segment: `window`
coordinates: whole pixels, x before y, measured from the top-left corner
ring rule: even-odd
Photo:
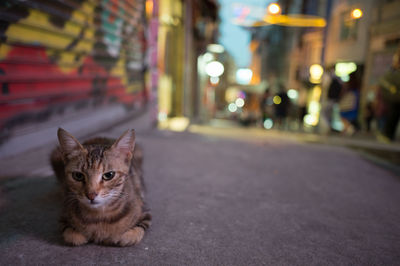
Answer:
[[[358,20],[356,19],[352,19],[350,15],[350,10],[341,13],[340,20],[341,25],[340,28],[340,39],[341,41],[350,40],[354,40],[357,38]]]

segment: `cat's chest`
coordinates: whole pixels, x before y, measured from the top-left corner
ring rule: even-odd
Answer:
[[[82,232],[89,238],[95,240],[99,240],[104,239],[111,238],[116,235],[122,234],[130,228],[131,228],[135,221],[135,217],[134,210],[131,204],[126,204],[117,210],[111,210],[103,212],[99,215],[100,214],[88,214],[81,216],[81,213],[74,215],[73,220],[77,227],[80,227]]]
[[[106,221],[102,221],[95,223],[90,223],[82,224],[84,229],[83,232],[88,238],[97,241],[101,241],[107,239],[111,239],[117,236],[122,234],[132,227],[134,216],[131,214],[127,214],[127,215],[115,222]]]

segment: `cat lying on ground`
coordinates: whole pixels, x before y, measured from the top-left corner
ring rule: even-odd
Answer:
[[[64,193],[64,201],[61,219],[63,237],[66,243],[76,246],[91,242],[109,245],[127,246],[139,243],[142,239],[151,222],[151,214],[145,210],[144,197],[144,185],[142,173],[142,150],[135,143],[135,135],[133,130],[126,131],[119,139],[115,140],[104,138],[97,138],[91,139],[81,144],[68,132],[60,128],[58,134],[60,146],[51,153],[51,164],[56,175],[62,185]]]

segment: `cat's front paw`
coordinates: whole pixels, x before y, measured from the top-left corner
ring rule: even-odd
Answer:
[[[87,238],[82,234],[76,231],[71,228],[68,228],[64,231],[63,235],[64,241],[69,244],[75,246],[77,246],[85,244],[88,242]]]
[[[122,235],[120,239],[118,240],[116,244],[117,244],[120,246],[128,246],[132,245],[137,244],[141,241],[144,236],[144,229],[141,227],[135,227],[131,229],[130,229]]]

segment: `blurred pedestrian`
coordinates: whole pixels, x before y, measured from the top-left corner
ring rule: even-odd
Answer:
[[[382,88],[378,85],[376,91],[376,96],[373,103],[374,109],[375,118],[377,126],[378,132],[383,132],[384,127],[385,125],[387,114],[387,107],[382,94]]]
[[[298,102],[297,102],[299,110],[298,111],[298,116],[299,122],[298,120],[299,128],[301,129],[303,128],[303,124],[304,118],[307,114],[307,107],[308,91],[306,87],[304,86],[300,86],[298,92]]]
[[[393,61],[391,69],[382,76],[380,80],[380,85],[383,99],[386,105],[387,109],[387,114],[383,131],[383,137],[386,138],[385,140],[393,141],[395,138],[396,131],[400,116],[400,45],[397,51],[393,57]]]
[[[242,110],[242,112],[240,116],[240,120],[241,124],[245,126],[249,126],[256,125],[259,120],[260,116],[260,106],[259,99],[257,95],[253,93],[247,93],[246,100],[246,102]]]
[[[323,104],[322,111],[322,116],[325,121],[328,125],[330,130],[333,130],[332,124],[333,120],[333,114],[335,107],[338,103],[340,99],[342,92],[342,83],[336,75],[334,66],[330,66],[332,67],[327,68],[327,72],[324,76],[322,85],[322,89],[327,91],[327,98]]]
[[[364,117],[366,126],[367,128],[366,127],[367,132],[369,132],[371,131],[371,127],[372,121],[373,121],[375,117],[375,113],[374,106],[372,101],[369,101],[366,105],[365,113]]]
[[[260,110],[262,119],[261,124],[262,126],[264,122],[270,115],[268,111],[268,108],[271,95],[269,90],[267,87],[261,97],[260,104]]]
[[[341,118],[343,125],[343,130],[342,132],[349,135],[353,135],[359,127],[358,120],[358,109],[359,105],[360,93],[359,92],[360,88],[357,76],[356,77],[356,72],[352,72],[349,76],[349,81],[345,83],[342,94],[339,104]]]
[[[290,101],[288,96],[287,95],[286,89],[282,84],[281,86],[280,84],[278,93],[274,96],[275,111],[276,123],[279,129],[280,128],[285,128],[286,126],[287,121],[286,120],[290,106]]]

